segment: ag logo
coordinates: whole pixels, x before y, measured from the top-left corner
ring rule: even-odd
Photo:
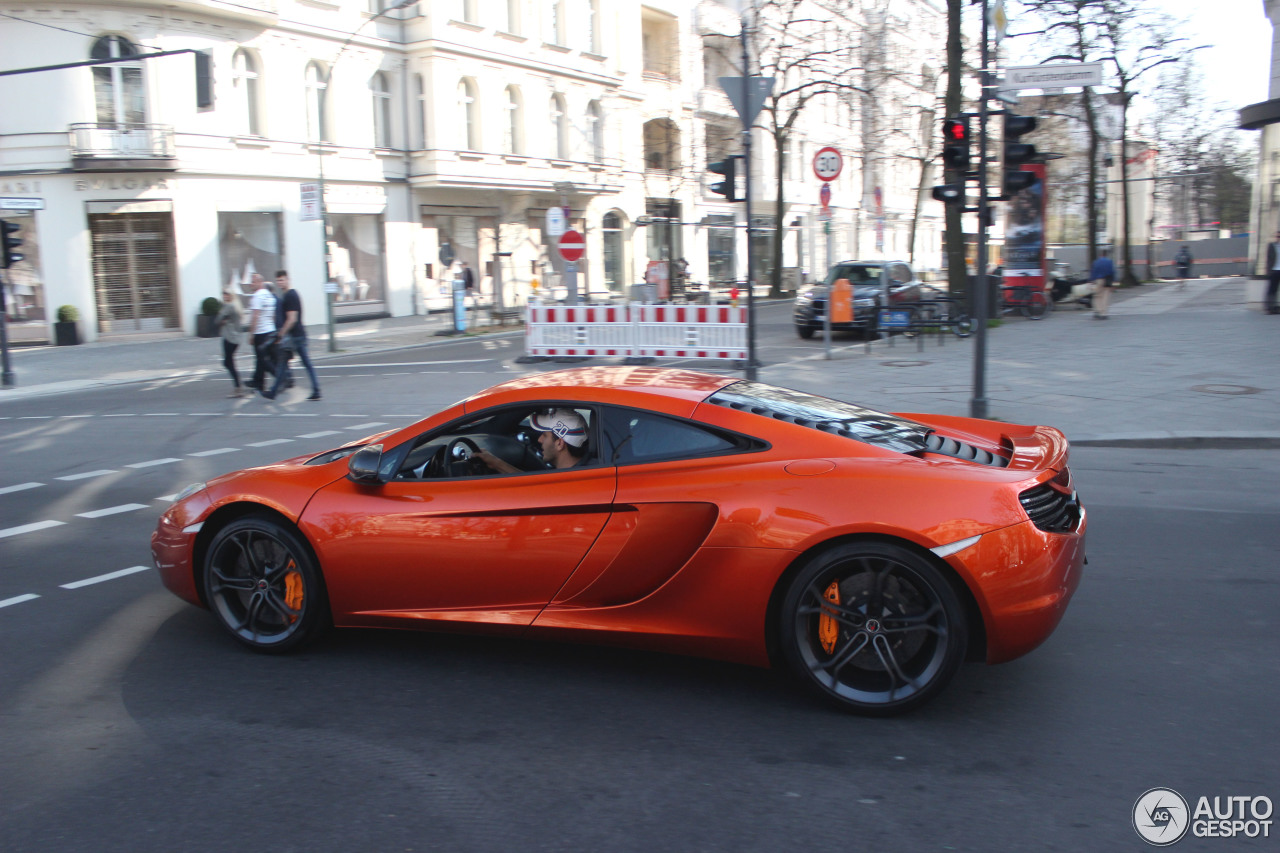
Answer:
[[[1152,788],[1139,797],[1133,808],[1133,825],[1138,834],[1147,842],[1156,846],[1166,846],[1174,844],[1184,836],[1189,826],[1189,812],[1186,801],[1177,792],[1167,788]]]

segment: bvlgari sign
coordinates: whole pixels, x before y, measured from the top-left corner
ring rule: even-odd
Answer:
[[[103,177],[75,179],[74,184],[75,191],[125,191],[170,190],[166,177],[118,176],[105,176]]]

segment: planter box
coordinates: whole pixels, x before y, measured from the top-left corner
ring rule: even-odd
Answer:
[[[56,345],[61,346],[77,345],[81,343],[78,331],[78,323],[74,321],[68,322],[54,322],[55,340]]]
[[[216,315],[197,314],[196,331],[197,336],[201,338],[210,338],[217,337],[219,333],[215,323]]]

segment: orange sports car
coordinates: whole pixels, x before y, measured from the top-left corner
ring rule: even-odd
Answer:
[[[641,367],[590,367],[533,375],[496,385],[418,423],[325,452],[221,476],[187,488],[162,517],[152,538],[153,559],[168,589],[209,610],[234,638],[262,652],[294,649],[332,625],[470,631],[612,643],[784,668],[819,694],[861,714],[893,714],[920,705],[942,690],[966,658],[1000,663],[1030,652],[1054,631],[1080,579],[1087,521],[1068,470],[1068,443],[1058,429],[934,415],[890,414],[776,386],[697,372]]]

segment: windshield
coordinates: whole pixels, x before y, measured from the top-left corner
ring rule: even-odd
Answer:
[[[830,285],[842,278],[846,279],[853,285],[880,284],[881,278],[881,267],[877,265],[869,265],[860,264],[856,265],[839,265],[831,269],[824,284]]]
[[[738,381],[713,394],[706,402],[797,424],[824,432],[839,434],[875,446],[903,453],[919,452],[925,449],[927,436],[932,431],[923,424],[893,415],[864,408],[853,404],[756,382]]]

